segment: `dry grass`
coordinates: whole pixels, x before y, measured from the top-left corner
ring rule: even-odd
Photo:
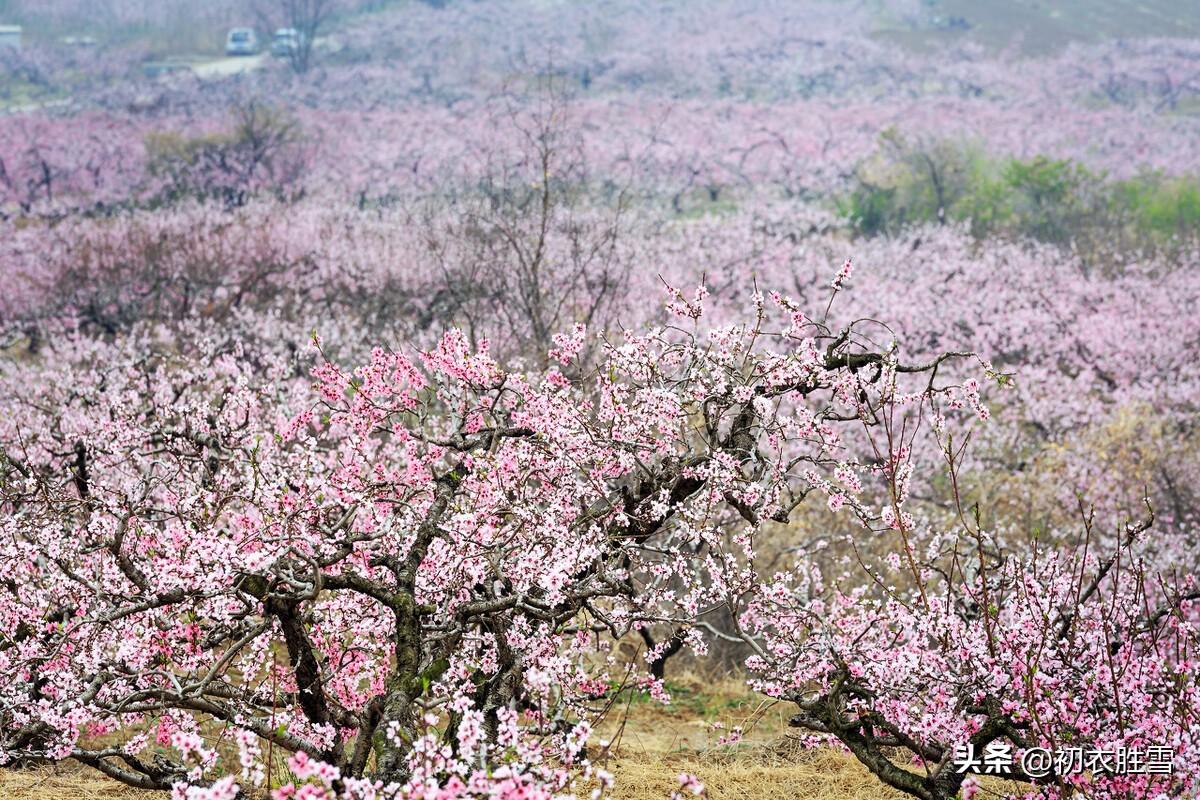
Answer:
[[[705,785],[712,800],[745,800],[765,798],[793,798],[797,800],[888,800],[904,796],[888,791],[850,756],[832,749],[804,750],[788,735],[787,718],[791,710],[784,704],[766,702],[759,696],[747,692],[744,682],[734,679],[709,679],[692,673],[667,681],[674,700],[667,708],[645,700],[616,709],[597,734],[613,738],[612,757],[608,765],[617,779],[613,800],[663,800],[680,787],[676,776],[683,771],[695,774]],[[744,737],[735,747],[717,745],[718,737],[737,726],[744,728]]]
[[[668,682],[673,698],[672,706],[664,707],[640,697],[625,697],[626,703],[615,708],[596,734],[613,742],[606,765],[618,778],[612,800],[666,800],[678,786],[677,774],[684,772],[694,773],[705,783],[711,800],[769,800],[777,797],[792,800],[896,800],[906,796],[886,788],[849,755],[831,748],[804,750],[790,736],[785,722],[789,711],[786,705],[764,703],[760,697],[747,693],[743,684],[735,680],[707,680],[691,674]],[[66,764],[27,770],[0,770],[0,800],[162,800],[166,794],[130,789],[82,766]],[[746,733],[737,746],[717,746],[718,736],[740,725]]]
[[[613,800],[665,800],[679,785],[676,777],[679,772],[693,773],[704,783],[712,800],[759,800],[765,798],[793,798],[797,800],[889,800],[907,796],[890,791],[849,756],[830,749],[772,757],[773,751],[768,747],[740,752],[732,758],[714,758],[699,754],[668,753],[651,756],[627,756],[616,760],[613,767],[618,780]]]
[[[24,770],[0,770],[0,799],[5,800],[151,800],[162,800],[167,796],[163,793],[132,789],[85,767],[65,764],[56,766]]]
[[[796,800],[888,800],[904,796],[887,790],[848,756],[831,750],[812,752],[795,759],[770,759],[766,750],[743,752],[732,758],[713,759],[700,753],[679,752],[622,756],[609,764],[618,778],[613,800],[666,800],[679,785],[676,777],[681,771],[696,774],[705,784],[712,800],[761,800],[767,798],[790,798]],[[130,789],[89,770],[61,766],[20,771],[0,771],[0,798],[7,800],[161,800],[166,794]]]

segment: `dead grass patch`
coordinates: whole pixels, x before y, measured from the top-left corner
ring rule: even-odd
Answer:
[[[694,773],[706,784],[710,800],[896,800],[907,796],[885,787],[850,755],[834,748],[804,749],[787,731],[788,705],[766,701],[750,692],[738,679],[708,679],[688,672],[667,683],[674,701],[666,708],[635,692],[621,698],[595,736],[613,742],[604,766],[615,774],[617,781],[612,800],[666,800],[679,786],[677,775],[682,772]],[[0,800],[162,800],[167,794],[131,789],[82,766],[68,763],[26,770],[0,770]],[[717,746],[718,738],[736,727],[744,728],[743,739],[735,746]],[[987,796],[1000,797],[1004,790],[993,784]]]
[[[151,800],[162,800],[167,794],[134,789],[112,780],[93,770],[70,763],[57,765],[18,770],[0,769],[0,797],[4,800]]]
[[[713,758],[700,754],[670,753],[651,756],[634,755],[615,759],[613,766],[617,781],[613,800],[665,800],[679,785],[676,776],[682,772],[694,773],[704,783],[712,800],[762,800],[772,798],[793,798],[797,800],[890,800],[907,796],[889,790],[849,756],[831,749],[811,751],[800,756],[785,759],[769,757],[770,750],[764,748],[737,754],[732,758]]]

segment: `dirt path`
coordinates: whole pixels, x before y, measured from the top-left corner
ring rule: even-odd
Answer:
[[[229,57],[208,61],[194,63],[190,65],[193,72],[200,77],[224,77],[247,72],[263,67],[267,54],[259,54],[254,56],[247,56]]]

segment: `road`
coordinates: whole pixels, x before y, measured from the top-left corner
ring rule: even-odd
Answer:
[[[191,70],[200,77],[224,77],[251,71],[262,66],[268,55],[264,53],[253,56],[228,57],[207,61],[190,63]]]

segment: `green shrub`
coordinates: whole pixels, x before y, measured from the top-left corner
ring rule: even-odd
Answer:
[[[859,165],[852,190],[834,201],[839,212],[861,235],[893,235],[914,224],[958,222],[967,224],[976,237],[1007,235],[1072,246],[1093,253],[1173,247],[1200,237],[1200,183],[1195,176],[1169,177],[1151,171],[1119,182],[1070,160],[1036,156],[1030,159],[986,157],[976,145],[948,142],[909,141],[892,130],[882,135],[879,152]]]
[[[1114,188],[1114,197],[1129,213],[1138,229],[1158,237],[1167,238],[1195,236],[1200,229],[1200,180],[1192,176],[1170,178],[1158,173],[1149,173],[1117,183]]]

